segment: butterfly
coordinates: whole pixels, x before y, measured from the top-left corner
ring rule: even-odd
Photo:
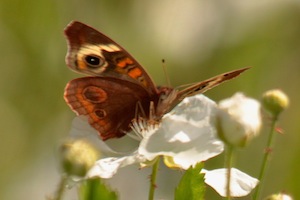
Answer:
[[[71,109],[78,115],[82,115],[87,116],[89,124],[98,131],[100,137],[104,140],[121,137],[131,130],[131,122],[138,117],[149,118],[152,112],[152,118],[158,120],[186,97],[205,92],[225,81],[232,79],[249,68],[249,67],[244,68],[225,73],[192,85],[181,90],[179,90],[169,87],[157,87],[143,67],[123,48],[111,39],[93,28],[87,25],[77,21],[72,21],[64,30],[68,45],[68,51],[66,57],[66,63],[72,70],[89,76],[71,80],[66,86],[64,94],[64,99]]]

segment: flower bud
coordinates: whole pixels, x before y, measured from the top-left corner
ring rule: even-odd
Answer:
[[[70,140],[61,145],[61,162],[63,169],[66,174],[71,175],[82,177],[85,176],[89,169],[93,166],[95,162],[99,157],[99,153],[88,141],[81,139],[77,140]]]
[[[280,194],[274,194],[269,196],[264,199],[265,200],[293,200],[292,197],[289,196],[289,195],[282,193],[278,193]]]
[[[264,93],[262,99],[263,107],[268,111],[275,117],[277,117],[283,110],[287,108],[289,104],[289,100],[286,94],[281,91],[282,90],[275,89],[274,90],[270,90]]]
[[[219,104],[219,110],[217,119],[218,129],[219,136],[226,142],[231,145],[236,146],[242,147],[246,145],[252,138],[258,134],[260,130],[261,124],[260,104],[257,100],[249,98],[245,96],[241,93],[236,93],[233,97],[223,100]]]

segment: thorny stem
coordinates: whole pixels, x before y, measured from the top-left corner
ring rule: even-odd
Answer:
[[[263,159],[263,163],[262,163],[260,172],[259,177],[260,182],[257,188],[256,189],[252,199],[255,200],[259,199],[260,194],[262,189],[264,179],[266,170],[268,167],[271,154],[274,142],[274,135],[277,121],[277,117],[273,117],[275,118],[272,118],[272,122],[271,125],[268,139],[267,144],[264,155]]]
[[[160,161],[160,157],[158,157],[154,164],[152,168],[152,173],[150,177],[150,186],[149,191],[148,200],[152,200],[154,199],[154,195],[156,187],[156,182],[157,174],[159,166]]]

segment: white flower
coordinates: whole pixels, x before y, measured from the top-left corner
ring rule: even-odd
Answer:
[[[134,128],[143,137],[137,150],[127,155],[119,157],[109,157],[98,160],[88,174],[88,177],[98,176],[102,178],[110,178],[116,173],[119,168],[136,163],[141,163],[155,159],[158,156],[165,156],[172,157],[175,164],[182,169],[186,169],[198,163],[206,160],[222,153],[224,146],[223,142],[217,138],[215,125],[216,105],[213,101],[202,95],[197,95],[192,97],[186,98],[169,113],[164,116],[158,126],[142,126],[138,123],[135,124]],[[82,126],[78,127],[78,124],[77,127],[73,127],[73,132],[77,133],[83,130]],[[110,148],[106,147],[105,149],[107,152]],[[81,120],[81,123],[86,123]]]
[[[260,104],[257,100],[246,97],[241,93],[237,93],[232,97],[228,99],[222,100],[219,104],[218,122],[219,126],[218,132],[221,138],[222,138],[227,142],[232,145],[239,146],[244,146],[255,136],[259,133],[261,125]]]
[[[138,151],[142,155],[148,160],[151,160],[160,155],[172,157],[175,164],[183,169],[187,169],[191,166],[193,166],[199,162],[204,161],[217,155],[223,151],[224,145],[216,136],[215,120],[216,106],[214,102],[202,95],[197,95],[192,97],[186,98],[172,111],[164,116],[160,125],[160,127],[151,134],[150,134],[141,141]]]
[[[231,176],[230,187],[231,197],[240,197],[248,195],[251,191],[255,188],[259,181],[256,179],[234,168],[231,168]],[[205,183],[210,186],[223,197],[226,197],[227,169],[217,169],[212,171],[204,170],[203,169],[201,173],[205,173]]]

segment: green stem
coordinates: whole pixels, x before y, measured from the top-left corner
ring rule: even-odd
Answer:
[[[54,200],[61,200],[65,189],[68,178],[67,176],[63,175],[62,174],[60,181],[58,185],[57,190],[54,197]]]
[[[160,157],[157,157],[157,159],[154,164],[152,168],[152,173],[150,177],[150,184],[149,193],[148,200],[152,200],[154,199],[154,195],[156,187],[156,182],[157,174],[159,166],[160,161]]]
[[[271,154],[272,148],[273,148],[275,131],[277,121],[277,117],[274,117],[272,120],[268,139],[267,144],[264,155],[262,164],[258,179],[260,180],[260,182],[256,189],[252,199],[255,200],[259,199],[260,194],[262,189],[264,179],[266,170],[268,167]]]
[[[226,181],[227,179],[226,186],[226,194],[227,198],[225,199],[230,200],[231,200],[230,184],[231,182],[231,171],[233,160],[234,155],[233,157],[234,150],[233,152],[233,146],[229,145],[225,146],[227,147],[226,151],[225,164],[227,171],[227,177]]]

